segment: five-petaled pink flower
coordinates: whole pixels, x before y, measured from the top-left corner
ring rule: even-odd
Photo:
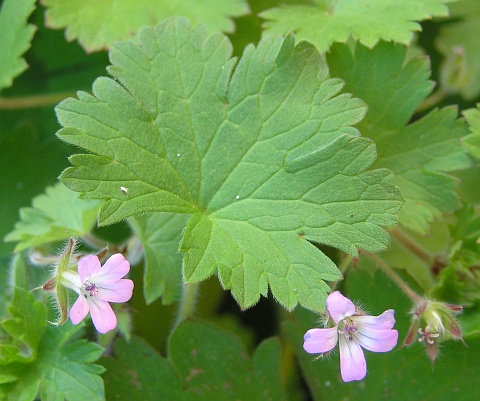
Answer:
[[[342,379],[346,382],[363,379],[366,374],[366,362],[362,347],[372,352],[387,352],[392,350],[398,342],[398,331],[392,329],[395,323],[394,311],[390,309],[377,316],[368,316],[358,311],[352,301],[342,295],[338,290],[328,295],[326,303],[328,312],[335,323],[335,327],[322,329],[316,328],[307,331],[304,337],[304,350],[309,353],[326,353],[334,348],[338,341],[340,350],[340,365]]]
[[[132,295],[134,285],[132,280],[122,278],[130,271],[130,264],[122,254],[118,253],[111,256],[102,267],[97,256],[93,255],[86,256],[80,259],[78,263],[78,273],[71,270],[66,271],[62,273],[62,283],[67,287],[72,289],[80,295],[70,310],[70,318],[73,324],[77,324],[85,318],[90,311],[95,328],[101,333],[105,333],[115,328],[117,324],[117,319],[109,303],[110,302],[120,303],[128,301]]]

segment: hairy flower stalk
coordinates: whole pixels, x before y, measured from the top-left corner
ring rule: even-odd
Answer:
[[[323,354],[329,352],[339,343],[340,353],[340,365],[342,379],[346,382],[363,379],[366,375],[366,362],[362,348],[375,352],[387,352],[392,350],[398,342],[398,331],[393,329],[395,323],[394,311],[390,309],[377,316],[369,316],[356,308],[352,301],[342,295],[338,290],[327,296],[327,310],[336,326],[329,328],[316,328],[308,330],[304,337],[304,348],[306,352],[314,354]]]
[[[102,267],[99,260],[96,255],[91,255],[81,258],[78,263],[78,272],[71,270],[66,271],[62,273],[62,283],[65,287],[70,288],[80,295],[70,310],[70,318],[73,324],[77,324],[85,318],[90,311],[94,326],[101,333],[105,333],[115,328],[117,324],[117,319],[109,303],[110,302],[119,303],[128,301],[131,298],[134,286],[133,281],[128,279],[122,279],[130,271],[130,264],[120,253],[112,255]]]

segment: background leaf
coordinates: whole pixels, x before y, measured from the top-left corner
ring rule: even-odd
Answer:
[[[248,3],[244,0],[204,0],[199,4],[193,5],[190,0],[128,0],[106,1],[87,0],[80,2],[66,2],[62,0],[42,0],[47,9],[46,16],[48,26],[54,28],[66,28],[66,36],[68,40],[78,39],[80,44],[88,51],[93,51],[108,48],[117,40],[125,40],[132,37],[143,26],[153,26],[164,19],[174,16],[183,16],[188,18],[194,23],[204,22],[212,32],[221,31],[230,32],[234,30],[233,17],[248,13]]]
[[[316,45],[320,52],[324,52],[335,42],[345,42],[351,37],[366,46],[373,47],[380,39],[407,44],[411,42],[413,32],[421,30],[419,21],[437,16],[448,16],[448,9],[445,4],[452,0],[403,0],[399,2],[395,0],[313,0],[309,5],[286,5],[264,11],[259,15],[267,20],[264,24],[264,35],[277,34],[284,34],[293,31],[299,40],[307,40]]]
[[[35,7],[35,0],[4,0],[1,5],[0,12],[0,36],[1,40],[0,63],[0,90],[7,87],[11,86],[14,78],[20,74],[27,68],[27,64],[21,56],[28,50],[36,28],[32,24],[27,24],[27,20]]]
[[[15,251],[20,251],[42,244],[67,239],[71,237],[84,235],[90,232],[94,225],[96,220],[96,216],[99,206],[99,202],[92,200],[82,200],[78,199],[78,194],[70,190],[60,183],[52,187],[47,187],[46,193],[35,197],[32,201],[32,207],[29,207],[20,209],[20,216],[21,220],[15,225],[15,229],[5,237],[6,241],[20,241],[15,248]]]
[[[362,102],[347,95],[335,96],[342,83],[327,78],[327,72],[316,49],[305,42],[295,47],[293,37],[269,39],[247,49],[231,77],[234,59],[230,59],[230,46],[225,37],[218,35],[205,39],[203,27],[190,30],[185,20],[175,19],[159,25],[155,31],[146,28],[140,35],[141,47],[132,43],[120,43],[111,50],[112,67],[108,69],[123,86],[111,79],[101,78],[94,83],[92,96],[79,92],[79,99],[69,99],[58,105],[57,114],[64,128],[56,134],[62,139],[91,151],[96,155],[74,155],[70,159],[74,166],[61,175],[62,182],[86,198],[107,199],[99,213],[100,224],[110,224],[131,215],[149,211],[161,211],[193,214],[186,227],[180,250],[185,253],[184,274],[187,282],[203,281],[218,269],[221,282],[244,308],[251,306],[270,289],[278,301],[290,310],[298,303],[315,310],[322,310],[328,288],[322,280],[334,280],[340,277],[333,262],[306,240],[327,244],[355,255],[358,247],[372,251],[382,250],[389,244],[388,234],[379,227],[392,225],[401,203],[396,189],[387,184],[391,177],[387,170],[365,171],[375,160],[375,146],[351,127],[366,112]]]
[[[425,234],[434,218],[446,212],[452,212],[460,206],[455,190],[458,183],[455,177],[444,173],[469,167],[471,162],[460,141],[467,135],[465,124],[461,120],[457,120],[457,111],[453,108],[432,111],[421,119],[408,124],[415,110],[430,91],[432,83],[428,81],[429,67],[428,60],[422,57],[413,59],[405,63],[405,47],[382,42],[370,50],[358,44],[354,56],[346,45],[335,45],[328,57],[328,62],[333,75],[340,77],[346,81],[346,90],[365,100],[370,108],[366,116],[359,126],[363,134],[375,140],[378,151],[378,158],[374,166],[391,169],[395,175],[394,182],[401,191],[406,203],[399,214],[399,222],[409,229]]]
[[[157,298],[162,297],[162,303],[166,305],[178,301],[181,293],[182,285],[182,257],[178,251],[181,235],[189,216],[179,214],[169,213],[153,213],[147,215],[132,217],[127,220],[142,244],[145,252],[144,293],[145,299],[148,304],[156,300]]]

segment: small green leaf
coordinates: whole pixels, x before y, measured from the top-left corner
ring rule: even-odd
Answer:
[[[46,7],[46,25],[53,28],[66,28],[66,36],[69,41],[78,39],[80,44],[88,51],[95,51],[108,48],[116,41],[129,39],[142,27],[146,25],[152,26],[169,17],[182,16],[189,18],[194,23],[205,23],[212,32],[220,31],[231,32],[235,29],[232,18],[248,13],[248,3],[244,0],[203,0],[201,4],[192,5],[191,0],[126,0],[108,1],[86,0],[71,3],[63,0],[42,0]]]
[[[0,9],[0,36],[1,40],[0,63],[0,90],[12,85],[13,79],[27,68],[27,64],[21,55],[27,51],[29,47],[35,31],[35,27],[27,22],[29,16],[35,8],[35,0],[4,0]]]
[[[429,64],[426,58],[421,57],[412,59],[405,64],[406,49],[402,46],[381,42],[372,50],[357,44],[354,55],[346,45],[335,45],[327,59],[333,75],[340,77],[346,81],[345,89],[366,101],[369,107],[366,118],[358,124],[363,134],[375,140],[379,157],[373,166],[391,169],[395,175],[394,182],[401,191],[406,203],[399,214],[399,221],[406,227],[421,233],[426,233],[432,220],[446,212],[452,212],[460,206],[455,190],[458,183],[455,177],[444,173],[471,167],[471,161],[464,149],[461,142],[467,133],[465,123],[457,118],[457,110],[451,107],[440,110],[434,110],[422,118],[408,125],[415,110],[432,89],[432,83],[428,81]]]
[[[85,199],[106,199],[99,212],[100,225],[111,224],[132,215],[154,211],[192,214],[184,232],[180,250],[184,253],[184,275],[187,282],[202,281],[217,271],[222,284],[230,290],[243,308],[251,307],[270,287],[275,298],[290,310],[300,303],[310,309],[323,310],[328,287],[323,280],[336,280],[341,277],[333,262],[308,241],[330,245],[355,255],[358,247],[371,251],[380,251],[389,245],[389,235],[380,227],[393,225],[402,202],[396,189],[388,184],[392,174],[386,169],[366,171],[376,158],[375,145],[351,126],[362,118],[366,110],[363,102],[348,95],[335,96],[343,84],[337,79],[328,79],[327,69],[316,49],[305,41],[295,46],[293,36],[269,38],[247,49],[235,68],[228,39],[221,34],[206,39],[204,27],[190,28],[185,19],[171,19],[153,29],[143,29],[139,37],[140,44],[118,43],[111,50],[112,65],[109,70],[116,80],[100,78],[93,84],[93,96],[80,91],[78,99],[68,99],[57,106],[57,115],[64,128],[56,135],[95,154],[73,155],[70,160],[74,166],[64,171],[61,180]]]
[[[99,375],[104,371],[100,366],[93,364],[103,353],[103,348],[96,344],[82,340],[69,343],[68,341],[81,329],[83,325],[73,326],[71,322],[59,327],[50,326],[46,321],[46,308],[41,302],[35,301],[32,294],[22,289],[16,288],[14,294],[12,305],[9,309],[12,318],[3,321],[1,325],[8,335],[1,339],[0,368],[0,394],[7,394],[9,400],[35,400],[38,391],[43,400],[57,400],[82,401],[86,398],[96,401],[104,401],[103,382]]]
[[[14,251],[20,251],[35,246],[46,243],[63,240],[73,236],[81,236],[87,234],[92,229],[96,219],[96,214],[99,206],[99,202],[90,200],[87,201],[78,199],[78,194],[70,190],[60,183],[57,183],[54,187],[47,187],[45,194],[39,195],[32,200],[32,207],[28,207],[20,209],[20,216],[21,220],[15,226],[14,231],[7,235],[5,241],[19,241]]]
[[[452,0],[393,0],[313,0],[307,5],[285,5],[267,10],[259,14],[267,20],[264,24],[264,35],[277,34],[284,34],[293,31],[299,40],[306,40],[316,45],[321,52],[326,51],[335,42],[345,42],[351,37],[366,46],[373,47],[380,40],[392,41],[405,44],[409,44],[415,31],[420,31],[422,26],[417,22],[437,16],[448,16],[448,9],[445,4]]]
[[[130,217],[128,221],[136,235],[138,236],[143,246],[145,254],[144,295],[147,305],[162,296],[162,302],[167,305],[172,303],[178,301],[181,292],[182,280],[182,257],[178,250],[182,232],[189,217],[184,215],[169,213],[154,213],[135,217]]]
[[[478,159],[480,159],[480,105],[477,105],[477,107],[472,109],[464,110],[462,113],[466,119],[470,129],[471,133],[464,138],[463,143],[464,145],[471,154]]]
[[[441,66],[441,77],[440,82],[444,89],[451,93],[460,93],[466,100],[473,100],[480,94],[480,66],[478,62],[480,55],[480,26],[478,23],[480,16],[480,3],[476,0],[460,0],[449,5],[450,13],[453,21],[441,26],[439,34],[436,39],[435,43],[438,50],[445,58]]]

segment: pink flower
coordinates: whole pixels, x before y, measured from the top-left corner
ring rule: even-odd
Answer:
[[[67,287],[72,289],[78,293],[79,297],[70,310],[70,318],[73,324],[77,324],[85,318],[90,311],[95,328],[101,333],[105,333],[115,328],[117,324],[117,319],[109,303],[114,302],[119,303],[128,301],[132,295],[134,285],[132,280],[122,278],[130,271],[130,264],[122,254],[118,253],[111,256],[102,267],[97,256],[91,255],[81,258],[78,263],[78,273],[71,270],[66,271],[62,273],[62,283]]]
[[[394,311],[390,309],[377,316],[368,316],[356,310],[355,305],[337,290],[328,296],[326,302],[328,311],[336,326],[322,329],[316,328],[307,331],[304,337],[304,350],[309,353],[325,353],[333,349],[339,341],[341,377],[346,382],[363,379],[366,374],[366,363],[362,347],[372,352],[387,352],[392,350],[398,342],[398,331],[392,329],[395,323]]]

